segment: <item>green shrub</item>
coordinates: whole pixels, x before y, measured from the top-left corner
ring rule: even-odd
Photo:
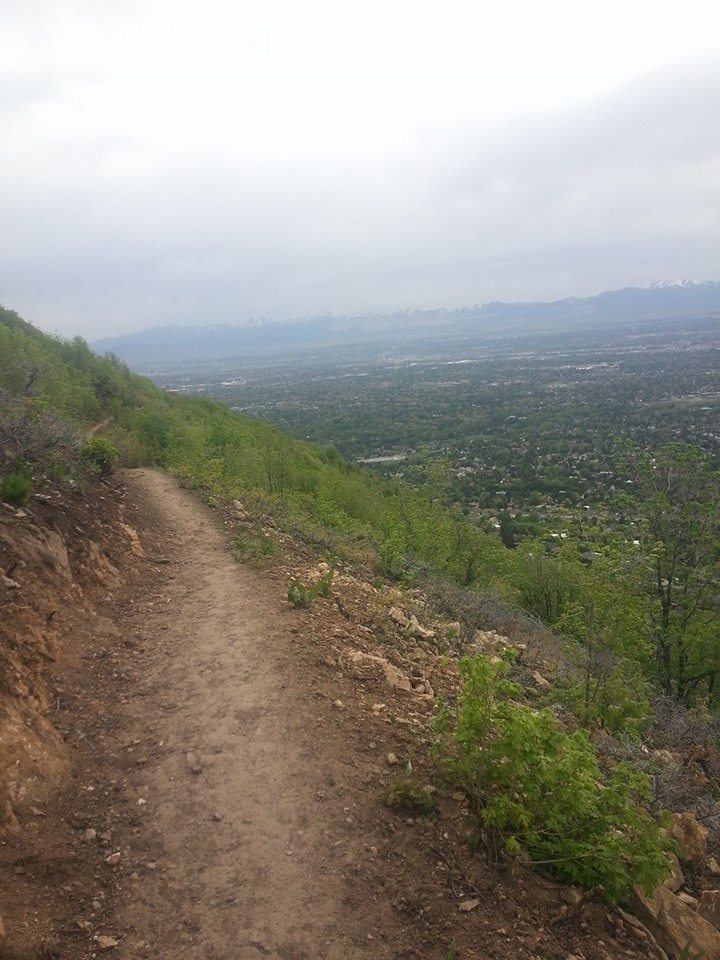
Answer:
[[[384,802],[388,807],[403,810],[424,816],[428,816],[435,811],[436,803],[435,792],[431,786],[421,786],[413,774],[407,774],[403,777],[393,778],[386,787],[384,795]]]
[[[233,552],[239,561],[259,566],[266,560],[274,556],[276,552],[276,543],[271,537],[266,535],[261,527],[251,527],[238,532],[233,541]]]
[[[318,596],[329,597],[332,591],[332,582],[334,571],[331,569],[312,585],[308,587],[296,578],[292,579],[287,593],[288,600],[293,606],[301,608],[309,608]]]
[[[10,504],[19,506],[25,504],[28,498],[30,489],[30,477],[27,473],[21,472],[15,472],[6,475],[2,480],[0,487],[0,499]]]
[[[106,436],[94,436],[85,443],[82,454],[84,461],[89,465],[91,469],[103,476],[110,474],[118,459],[118,451],[116,447]]]
[[[310,594],[309,588],[296,578],[293,578],[290,583],[287,596],[289,602],[295,607],[301,608],[306,608],[310,606],[312,601]]]
[[[669,871],[658,823],[642,808],[650,793],[648,778],[622,763],[605,775],[600,769],[594,749],[583,730],[567,734],[549,709],[536,710],[516,701],[522,688],[506,679],[507,665],[478,656],[460,661],[463,685],[455,707],[441,706],[437,718],[436,754],[447,775],[469,795],[492,847],[515,855],[524,850],[535,865],[547,867],[562,881],[590,888],[601,884],[610,901],[626,900],[634,882],[650,893]]]

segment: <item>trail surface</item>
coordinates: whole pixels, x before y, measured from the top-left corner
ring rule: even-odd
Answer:
[[[134,730],[142,756],[138,772],[130,771],[129,802],[137,812],[136,837],[154,836],[158,856],[132,875],[117,909],[128,936],[115,952],[133,956],[133,949],[160,959],[182,956],[238,960],[262,957],[304,960],[415,955],[402,949],[402,935],[389,908],[370,891],[357,903],[344,879],[344,830],[350,829],[352,806],[341,783],[346,766],[335,738],[319,736],[310,704],[301,703],[288,649],[295,621],[257,574],[235,562],[216,517],[165,474],[139,469],[126,474],[129,504],[139,528],[159,580],[148,580],[146,597],[129,603],[126,622],[151,644],[139,697],[128,696],[126,733]]]

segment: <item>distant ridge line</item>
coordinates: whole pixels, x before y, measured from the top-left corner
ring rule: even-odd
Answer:
[[[353,315],[334,313],[275,320],[258,319],[243,324],[217,323],[189,326],[172,325],[152,327],[142,331],[95,341],[91,345],[97,353],[111,352],[131,364],[144,365],[158,361],[205,360],[230,356],[250,356],[312,348],[409,343],[422,339],[480,336],[516,336],[522,334],[593,330],[599,325],[613,327],[698,316],[720,317],[720,281],[681,280],[658,280],[647,287],[629,287],[582,298],[572,297],[546,302],[492,302],[454,308],[407,309],[391,313],[371,312]]]

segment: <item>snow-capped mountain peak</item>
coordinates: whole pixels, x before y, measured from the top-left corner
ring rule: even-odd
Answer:
[[[713,282],[711,281],[705,281],[697,282],[684,278],[680,279],[674,280],[663,280],[655,282],[650,285],[649,289],[661,289],[679,287],[695,287],[704,286]]]

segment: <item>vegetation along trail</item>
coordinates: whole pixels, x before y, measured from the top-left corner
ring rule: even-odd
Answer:
[[[234,561],[219,524],[206,508],[162,473],[139,469],[126,473],[129,506],[144,512],[144,527],[154,532],[166,577],[159,596],[149,582],[145,599],[131,602],[130,624],[149,638],[161,638],[145,681],[146,697],[140,697],[133,722],[139,739],[149,732],[158,746],[157,759],[134,774],[136,795],[148,830],[159,838],[159,861],[126,888],[118,912],[133,932],[113,955],[143,944],[154,957],[276,958],[393,956],[393,918],[381,903],[360,904],[345,896],[342,881],[332,876],[342,869],[343,842],[332,830],[351,819],[341,808],[343,765],[332,737],[318,738],[311,712],[297,695],[297,684],[287,652],[294,620],[271,596],[259,576]]]

